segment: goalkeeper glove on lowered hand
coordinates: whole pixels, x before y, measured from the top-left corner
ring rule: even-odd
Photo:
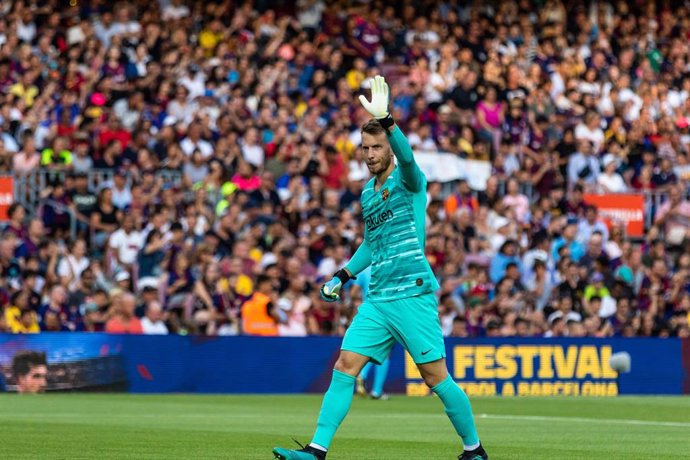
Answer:
[[[332,279],[323,285],[320,290],[320,294],[322,299],[327,302],[334,302],[340,299],[339,292],[344,284],[351,279],[356,279],[352,276],[345,269],[341,269],[336,273]]]
[[[370,80],[371,96],[371,101],[367,100],[363,94],[359,96],[360,103],[371,116],[378,120],[384,129],[390,128],[395,123],[389,111],[389,88],[383,76],[378,75]]]

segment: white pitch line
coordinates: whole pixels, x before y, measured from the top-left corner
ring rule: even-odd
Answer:
[[[635,420],[613,419],[602,419],[575,417],[541,416],[533,416],[486,414],[478,414],[476,418],[485,419],[520,420],[524,421],[565,422],[596,423],[610,424],[629,425],[656,426],[677,427],[690,428],[690,423],[680,422],[655,421]]]

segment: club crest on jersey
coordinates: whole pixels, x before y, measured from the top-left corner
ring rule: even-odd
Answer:
[[[382,190],[381,194],[383,201],[385,201],[389,198],[390,194],[389,190],[390,189],[386,188]]]

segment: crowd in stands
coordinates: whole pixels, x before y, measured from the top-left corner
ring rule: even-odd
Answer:
[[[417,151],[440,151],[491,164],[491,177],[483,190],[473,190],[465,180],[451,185],[429,182],[426,254],[440,282],[439,315],[445,335],[457,337],[506,336],[690,336],[690,204],[683,172],[690,159],[690,8],[673,1],[567,3],[559,0],[478,1],[386,0],[211,1],[161,0],[106,1],[0,0],[0,170],[30,182],[45,178],[37,203],[11,205],[0,243],[0,332],[29,333],[48,331],[100,331],[134,333],[305,335],[342,335],[367,292],[366,273],[348,285],[340,303],[323,303],[317,290],[351,255],[364,237],[358,196],[370,175],[359,149],[359,127],[368,119],[356,96],[367,93],[368,78],[380,73],[390,82],[392,114]],[[584,193],[653,192],[664,196],[643,239],[630,239],[622,222],[605,225],[596,208],[584,202]],[[92,181],[93,171],[108,171],[107,180]]]

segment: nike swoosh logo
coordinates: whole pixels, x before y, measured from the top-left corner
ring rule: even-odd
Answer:
[[[433,350],[431,349],[429,350],[428,350],[424,352],[421,353],[422,357],[423,356],[427,354],[431,351]]]

